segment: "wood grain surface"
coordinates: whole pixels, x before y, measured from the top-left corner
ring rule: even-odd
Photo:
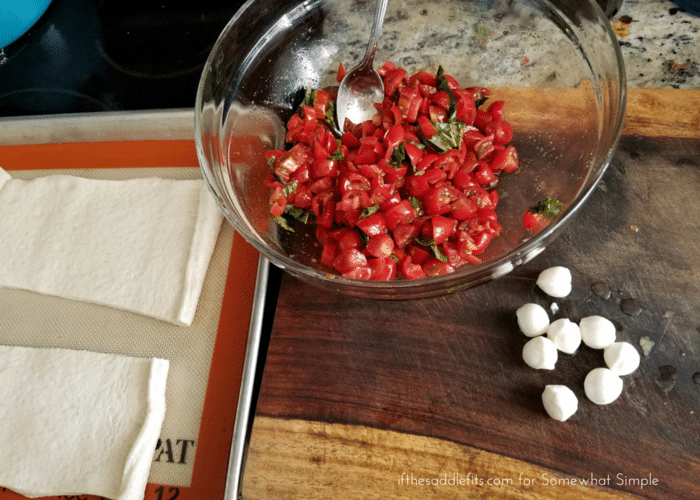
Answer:
[[[617,498],[690,499],[699,498],[700,452],[700,382],[700,283],[700,141],[692,122],[679,128],[671,124],[688,122],[687,103],[698,103],[700,91],[631,91],[625,133],[610,168],[578,217],[544,253],[500,279],[460,293],[432,299],[378,303],[317,290],[287,275],[283,275],[243,481],[243,499],[491,498]],[[518,330],[514,310],[528,301],[546,306],[552,319],[567,317],[575,321],[597,313],[615,322],[619,340],[629,341],[643,354],[640,369],[625,378],[622,396],[610,406],[595,406],[583,393],[583,380],[590,369],[604,365],[602,353],[582,346],[574,355],[561,355],[554,371],[535,371],[524,365],[520,354],[526,339]],[[564,424],[548,417],[541,406],[542,389],[552,383],[569,385],[579,398],[579,411]],[[549,299],[534,285],[538,272],[556,264],[571,268],[575,287],[566,299]],[[473,476],[513,481],[482,485],[401,485],[402,474],[416,478],[468,477]],[[610,287],[610,298],[599,297],[591,287],[603,281]]]

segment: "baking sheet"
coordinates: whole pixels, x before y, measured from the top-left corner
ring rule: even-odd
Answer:
[[[224,221],[206,278],[193,324],[189,327],[176,326],[147,317],[102,306],[46,296],[22,290],[0,289],[0,344],[34,347],[59,347],[138,356],[152,356],[170,359],[171,367],[166,394],[167,411],[160,440],[155,452],[145,499],[177,498],[182,499],[218,498],[235,493],[245,448],[244,441],[251,401],[249,397],[254,372],[260,324],[253,312],[264,296],[264,288],[257,278],[267,263]],[[78,142],[0,146],[0,166],[17,178],[30,178],[57,173],[104,179],[121,179],[154,176],[177,179],[200,178],[193,141],[189,139],[174,140]],[[0,500],[22,497],[9,491],[0,491]],[[90,127],[99,132],[99,121],[91,120]],[[239,396],[244,406],[238,409]]]

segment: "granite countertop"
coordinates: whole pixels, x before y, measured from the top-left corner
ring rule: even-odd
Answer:
[[[700,88],[700,18],[678,8],[673,2],[665,0],[624,0],[620,9],[611,20],[613,28],[617,34],[626,67],[628,88],[663,88],[696,89]]]
[[[417,37],[415,21],[403,11],[415,7],[415,0],[398,0],[391,4],[377,53],[377,61],[383,61],[390,52],[392,61],[411,72],[425,68],[415,66],[415,53],[421,53],[421,64],[430,61],[441,64],[462,83],[498,87],[518,86],[522,81],[556,85],[562,81],[552,83],[552,65],[538,62],[556,60],[561,67],[556,76],[570,79],[564,85],[574,85],[581,77],[576,53],[555,26],[544,22],[534,28],[519,21],[526,17],[527,3],[507,2],[476,2],[466,9],[479,21],[474,27],[474,37],[464,38],[456,37],[451,23],[422,23]],[[618,38],[625,65],[628,88],[661,88],[700,89],[700,17],[684,11],[670,0],[623,0],[621,7],[609,21]],[[365,49],[364,29],[372,2],[358,1],[350,5],[363,5],[367,10],[360,15],[354,11],[340,10],[332,22],[361,34],[362,38],[348,44],[347,53],[341,55],[342,61],[360,61]],[[455,15],[454,5],[449,2],[421,3],[423,17],[434,19],[449,19]],[[489,5],[497,15],[480,17],[479,5]],[[329,73],[326,77],[330,83],[334,81],[337,63],[327,61]],[[469,53],[471,64],[464,66],[462,56]],[[319,62],[324,54],[319,53]],[[458,58],[451,60],[451,54]]]

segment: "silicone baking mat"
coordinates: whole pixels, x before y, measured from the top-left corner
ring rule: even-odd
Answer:
[[[166,393],[167,408],[160,439],[155,450],[145,500],[182,500],[219,499],[224,496],[231,445],[254,300],[259,254],[224,221],[205,281],[193,324],[189,327],[178,326],[143,316],[102,306],[37,294],[28,291],[0,288],[0,344],[33,347],[58,347],[128,355],[166,358],[171,362]],[[177,179],[200,178],[194,142],[190,140],[95,142],[0,147],[0,166],[16,178],[26,179],[57,173],[104,179],[121,179],[154,176]],[[0,500],[25,498],[0,487]],[[100,497],[83,495],[70,498],[90,500]]]

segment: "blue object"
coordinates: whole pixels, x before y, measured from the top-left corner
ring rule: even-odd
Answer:
[[[51,2],[51,0],[0,0],[0,48],[5,47],[16,40],[30,29],[43,14]]]
[[[678,7],[687,12],[695,15],[700,17],[700,0],[674,0],[674,2]]]

